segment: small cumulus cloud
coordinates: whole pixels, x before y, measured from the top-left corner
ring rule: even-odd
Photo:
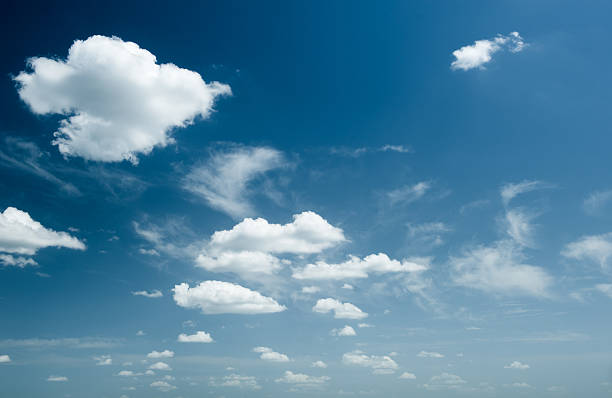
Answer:
[[[451,54],[456,58],[451,64],[451,69],[465,71],[476,68],[483,69],[485,64],[489,63],[492,59],[493,54],[506,49],[512,53],[516,53],[521,51],[525,48],[526,44],[518,32],[512,32],[507,35],[499,35],[491,39],[476,40],[472,45],[466,45],[456,50]]]
[[[312,308],[313,312],[324,313],[334,312],[334,318],[339,319],[361,319],[365,318],[369,315],[353,304],[351,303],[344,303],[332,298],[328,298],[324,299],[319,299],[314,307]]]
[[[355,336],[357,335],[355,331],[351,326],[347,325],[342,328],[336,329],[332,329],[330,333],[332,336],[336,336],[340,337],[345,336]]]
[[[263,347],[262,346],[253,348],[253,352],[262,354],[259,356],[263,360],[274,362],[289,362],[290,360],[288,356],[282,353],[276,352],[272,349],[268,347]]]
[[[212,343],[213,339],[210,334],[203,331],[197,331],[195,334],[189,335],[182,333],[178,335],[177,341],[183,343]]]
[[[437,352],[421,351],[417,354],[417,357],[424,358],[444,358],[444,355],[440,353]]]
[[[504,366],[505,369],[510,369],[525,370],[530,368],[531,367],[527,364],[524,364],[518,361],[514,361],[509,364]]]

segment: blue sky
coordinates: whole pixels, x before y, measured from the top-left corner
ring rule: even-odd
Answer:
[[[508,397],[608,397],[612,391],[612,350],[610,308],[612,297],[612,182],[610,178],[610,5],[605,2],[384,2],[335,2],[184,2],[110,2],[99,8],[77,3],[4,4],[1,14],[0,149],[0,395],[14,397],[255,397],[302,396],[442,397],[457,396]]]

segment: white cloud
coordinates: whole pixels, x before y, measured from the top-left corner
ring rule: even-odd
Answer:
[[[444,358],[444,355],[437,352],[420,351],[417,355],[417,357],[426,358]]]
[[[524,254],[513,242],[505,241],[500,241],[491,246],[481,246],[465,251],[461,257],[450,257],[450,263],[453,273],[452,277],[456,284],[494,294],[505,295],[517,293],[527,295],[544,297],[549,295],[549,288],[553,280],[546,271],[540,267],[524,264]]]
[[[521,388],[532,388],[532,386],[525,382],[514,382],[514,383],[507,385],[503,385],[506,387]]]
[[[346,324],[343,328],[339,329],[332,329],[330,333],[334,336],[340,336],[338,337],[347,336],[355,336],[357,335],[355,331],[351,326],[347,325]]]
[[[68,380],[68,378],[64,376],[56,376],[50,375],[46,380],[50,382],[67,382]]]
[[[116,374],[118,375],[116,376],[125,377],[133,377],[138,375],[140,375],[130,370],[122,370]]]
[[[608,271],[610,267],[609,259],[612,257],[612,233],[605,233],[607,234],[598,235],[584,236],[577,240],[566,245],[561,254],[566,257],[582,261],[589,261],[596,262],[604,271]]]
[[[178,337],[178,342],[187,343],[209,343],[214,342],[210,334],[203,331],[197,331],[195,334],[189,335],[181,333]]]
[[[313,294],[319,292],[320,290],[320,288],[316,286],[305,286],[301,288],[302,293],[311,294]]]
[[[51,229],[46,228],[38,222],[32,219],[28,213],[12,207],[7,207],[0,215],[0,252],[21,254],[31,256],[35,254],[40,249],[48,247],[62,247],[80,250],[85,250],[85,245],[81,241],[65,232],[57,232]],[[13,265],[22,267],[28,265],[34,265],[36,263],[25,258],[17,258],[10,256],[3,256],[0,261],[8,265]]]
[[[141,296],[149,298],[159,298],[163,297],[163,293],[159,290],[154,290],[150,292],[144,290],[142,291],[134,291],[133,290],[132,295],[137,296]]]
[[[511,238],[520,245],[528,247],[533,247],[534,244],[533,239],[533,226],[531,225],[531,221],[535,216],[518,209],[507,210],[505,214],[505,219],[506,231]]]
[[[343,363],[349,365],[354,365],[372,368],[374,374],[390,374],[395,372],[398,368],[397,363],[389,356],[382,356],[368,355],[360,351],[352,351],[343,355]]]
[[[215,82],[207,84],[198,73],[169,64],[158,64],[155,56],[135,43],[124,41],[116,37],[92,36],[85,40],[75,40],[65,60],[36,57],[28,59],[29,72],[21,72],[15,77],[20,97],[36,115],[57,114],[67,116],[62,121],[53,142],[64,156],[79,156],[89,160],[112,162],[126,160],[136,163],[138,154],[149,154],[154,147],[163,147],[173,142],[170,132],[173,128],[184,127],[192,123],[197,117],[206,118],[210,115],[216,96],[232,94],[229,86]]]
[[[276,352],[270,348],[266,347],[260,347],[262,346],[253,348],[253,352],[260,353],[260,358],[267,361],[274,362],[289,362],[290,360],[288,356],[284,354]]]
[[[160,352],[155,350],[147,354],[147,358],[155,359],[166,358],[173,358],[174,356],[174,352],[170,350],[165,350]]]
[[[369,315],[364,312],[356,306],[350,303],[343,303],[335,299],[331,298],[324,299],[319,299],[315,305],[312,309],[314,312],[321,313],[328,313],[332,311],[334,312],[334,318],[339,319],[361,319],[365,318]]]
[[[608,190],[606,191],[597,191],[592,193],[584,200],[583,204],[583,208],[586,213],[590,215],[596,215],[600,214],[603,210],[612,200],[612,190]]]
[[[139,336],[143,336],[147,334],[144,332],[145,331],[140,330],[138,331],[137,331],[136,335]]]
[[[314,361],[311,366],[313,367],[320,368],[327,368],[327,364],[323,361],[319,360],[315,361]]]
[[[296,279],[305,280],[338,280],[358,278],[367,278],[369,273],[381,274],[386,273],[414,272],[423,271],[427,269],[426,265],[419,264],[406,260],[401,261],[391,259],[383,253],[369,255],[362,259],[355,256],[349,256],[348,260],[342,263],[336,264],[329,264],[323,261],[319,261],[314,264],[308,264],[304,268],[294,270],[292,277]]]
[[[11,359],[9,355],[0,355],[0,363],[7,363],[11,362]]]
[[[112,359],[110,355],[100,355],[102,356],[97,356],[92,358],[97,362],[96,365],[101,366],[105,366],[112,365]]]
[[[262,388],[257,382],[256,378],[252,376],[243,376],[236,374],[230,374],[232,375],[225,376],[219,380],[213,377],[210,378],[209,385],[216,387],[234,387],[247,389],[258,390]]]
[[[486,63],[490,62],[494,53],[506,49],[513,53],[520,52],[526,45],[518,32],[511,32],[508,36],[499,35],[492,39],[476,40],[473,44],[462,47],[452,53],[455,59],[451,64],[451,69],[460,69],[465,71],[476,68],[483,68]]]
[[[413,185],[408,185],[391,191],[387,193],[387,197],[391,205],[394,205],[398,203],[408,204],[413,202],[419,199],[425,195],[431,188],[431,183],[427,181],[423,181]]]
[[[83,338],[69,338],[47,339],[34,338],[24,339],[12,339],[0,340],[0,347],[27,347],[31,348],[54,347],[68,347],[80,349],[102,349],[115,347],[121,343],[121,340],[108,338],[81,337]]]
[[[283,383],[294,384],[300,386],[314,386],[323,384],[330,380],[330,377],[326,376],[317,376],[319,377],[298,373],[294,373],[290,371],[285,371],[284,375],[281,378],[274,380],[278,383]]]
[[[505,365],[504,368],[506,369],[510,369],[525,370],[530,368],[531,367],[527,364],[524,364],[518,361],[514,361],[508,365]]]
[[[389,144],[382,146],[379,150],[383,152],[389,152],[408,153],[412,153],[413,149],[412,148],[401,145],[390,145]]]
[[[164,362],[159,361],[161,362],[157,362],[149,366],[149,369],[154,370],[156,370],[169,371],[173,369],[166,363]]]
[[[370,328],[375,326],[367,323],[359,323],[358,326],[360,328]]]
[[[150,384],[151,387],[156,388],[164,392],[171,391],[177,388],[176,386],[172,385],[165,381],[161,380],[159,381],[155,381]]]
[[[350,290],[354,290],[354,286],[351,285],[347,283],[344,283],[341,288],[343,289]]]
[[[200,308],[204,314],[220,314],[224,313],[245,314],[253,314],[274,313],[286,310],[285,306],[281,305],[273,299],[262,295],[258,292],[233,283],[217,281],[205,281],[192,288],[186,283],[182,283],[174,288],[174,299],[178,306],[189,308]]]
[[[536,190],[549,187],[551,186],[541,181],[525,180],[519,183],[509,183],[502,186],[500,190],[500,194],[504,205],[507,206],[513,199],[519,195]]]
[[[612,284],[597,284],[595,287],[595,289],[604,294],[612,298]]]
[[[207,163],[193,168],[185,178],[183,182],[183,188],[201,197],[212,207],[228,214],[233,217],[243,217],[251,215],[255,212],[248,198],[253,192],[249,188],[249,184],[254,180],[272,170],[286,166],[287,164],[282,153],[272,148],[260,147],[239,147],[228,151],[213,154]]]
[[[429,383],[423,385],[423,387],[430,390],[451,389],[455,389],[459,388],[467,382],[459,376],[453,374],[447,373],[442,373],[442,374],[431,377]]]
[[[145,255],[158,256],[160,255],[158,251],[154,249],[148,249],[140,248],[138,252]]]
[[[20,256],[15,256],[7,254],[0,254],[0,264],[7,266],[14,266],[20,268],[24,268],[28,266],[35,266],[39,264],[31,258],[28,258]]]
[[[243,276],[251,274],[265,274],[269,275],[274,273],[282,268],[281,260],[271,254],[255,251],[241,251],[237,252],[231,251],[224,251],[215,256],[209,256],[205,254],[200,254],[196,259],[196,266],[203,268],[211,272],[231,272]]]
[[[232,272],[247,280],[261,282],[261,275],[272,275],[276,273],[286,265],[292,262],[287,259],[280,259],[271,253],[304,254],[318,253],[339,243],[346,241],[342,230],[331,225],[319,215],[313,212],[304,212],[293,216],[294,222],[286,224],[270,224],[267,220],[260,218],[256,219],[246,218],[229,230],[216,231],[211,237],[209,242],[200,252],[196,259],[196,265],[212,272]]]
[[[402,379],[412,380],[416,379],[416,378],[415,374],[407,372],[404,372],[397,378]]]
[[[318,253],[325,249],[329,248],[346,241],[342,229],[334,227],[316,213],[307,211],[293,216],[293,222],[286,224],[271,224],[263,218],[246,218],[230,230],[217,231],[212,235],[210,243],[211,249],[222,251],[257,251],[267,253],[282,253],[303,254]]]
[[[450,227],[444,223],[440,222],[430,222],[426,223],[418,224],[407,223],[408,232],[408,236],[412,245],[418,247],[435,247],[444,243],[443,235],[453,231]]]

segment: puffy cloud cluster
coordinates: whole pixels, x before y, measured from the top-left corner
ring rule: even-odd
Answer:
[[[160,381],[155,381],[150,384],[151,387],[159,389],[161,391],[166,392],[171,391],[176,389],[177,387],[163,380],[158,380]]]
[[[393,373],[398,369],[398,365],[391,357],[386,355],[384,356],[368,355],[361,351],[357,350],[344,354],[342,360],[344,364],[366,367],[373,369],[373,374],[389,374]]]
[[[38,115],[57,114],[65,116],[56,132],[53,142],[64,156],[78,156],[90,160],[110,162],[126,160],[137,163],[139,154],[148,154],[156,147],[163,147],[174,141],[171,136],[172,129],[189,125],[198,117],[206,118],[210,115],[215,99],[219,96],[232,94],[229,86],[218,82],[206,83],[198,73],[169,64],[158,64],[155,55],[132,42],[127,42],[116,37],[92,36],[85,40],[76,40],[70,48],[66,60],[37,57],[28,59],[29,71],[23,71],[15,77],[20,98]]]
[[[284,375],[281,378],[274,380],[278,383],[284,383],[293,384],[299,386],[314,386],[323,384],[330,380],[330,377],[326,376],[313,376],[300,373],[294,373],[290,371],[285,371]]]
[[[311,310],[318,313],[323,313],[325,314],[334,311],[334,318],[341,319],[361,319],[365,318],[369,315],[353,304],[348,302],[344,303],[332,298],[328,298],[324,299],[319,299]]]
[[[151,370],[154,370],[169,371],[173,369],[166,363],[164,362],[159,361],[161,362],[157,362],[149,366],[150,371]]]
[[[219,387],[235,387],[243,389],[247,389],[258,390],[262,387],[257,383],[257,379],[252,376],[244,376],[236,374],[232,374],[223,377],[219,379],[211,377],[209,383],[210,386]]]
[[[173,358],[174,356],[174,352],[170,350],[165,350],[160,352],[155,350],[147,354],[147,358],[155,359],[166,358]]]
[[[7,207],[0,215],[0,261],[5,265],[23,267],[30,265],[36,265],[35,261],[28,257],[18,256],[14,256],[8,253],[30,256],[36,255],[37,250],[48,247],[61,247],[81,250],[85,250],[85,244],[78,239],[65,232],[59,232],[46,228],[38,222],[32,219],[30,215],[26,212],[12,207]]]
[[[281,305],[273,299],[262,295],[258,292],[233,283],[218,281],[205,281],[192,288],[186,283],[182,283],[173,287],[174,299],[178,306],[189,308],[199,308],[204,314],[220,314],[224,313],[243,314],[259,314],[280,312],[286,310],[285,306]]]
[[[464,71],[476,68],[483,68],[483,65],[491,61],[493,53],[506,49],[513,53],[522,51],[526,45],[522,38],[518,32],[512,32],[508,35],[499,35],[492,39],[476,40],[473,44],[462,47],[452,53],[455,59],[451,64],[451,69],[459,69]]]
[[[391,259],[383,253],[369,255],[362,259],[355,256],[349,256],[348,260],[342,263],[336,264],[329,264],[323,261],[316,262],[315,264],[309,264],[303,268],[294,270],[292,277],[296,279],[319,280],[338,280],[362,278],[367,278],[370,273],[382,274],[385,273],[407,273],[427,270],[427,266],[406,260],[400,261]]]
[[[280,259],[268,253],[253,251],[241,251],[237,252],[231,251],[221,252],[216,255],[199,254],[196,260],[196,265],[211,272],[231,272],[243,276],[253,274],[273,274],[282,268],[282,263]]]
[[[268,347],[260,347],[262,346],[253,348],[253,352],[262,354],[259,357],[263,360],[274,362],[289,362],[290,360],[288,356],[284,354],[276,352]]]
[[[216,231],[212,236],[206,248],[197,256],[196,265],[212,272],[230,272],[235,273],[246,279],[253,279],[254,275],[272,274],[278,271],[288,260],[282,260],[274,255],[281,253],[298,255],[317,253],[346,241],[342,229],[333,226],[318,214],[307,211],[293,216],[293,222],[285,224],[272,224],[262,218],[246,218],[230,230]]]
[[[457,375],[452,374],[448,373],[442,373],[442,374],[430,377],[429,383],[423,385],[424,388],[431,390],[457,389],[467,383],[464,379]]]
[[[230,230],[218,231],[213,234],[210,243],[214,248],[237,251],[260,251],[270,253],[283,253],[306,254],[318,253],[346,240],[342,230],[331,225],[319,215],[311,211],[307,211],[293,216],[293,222],[286,224],[271,224],[263,218],[254,219],[250,218],[245,219]]]

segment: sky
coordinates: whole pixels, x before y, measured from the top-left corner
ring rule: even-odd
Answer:
[[[0,349],[0,395],[10,397],[154,398],[319,396],[424,397],[609,397],[612,393],[612,262],[611,97],[610,3],[602,2],[541,1],[412,1],[116,2],[93,6],[80,2],[3,2],[0,14]]]

